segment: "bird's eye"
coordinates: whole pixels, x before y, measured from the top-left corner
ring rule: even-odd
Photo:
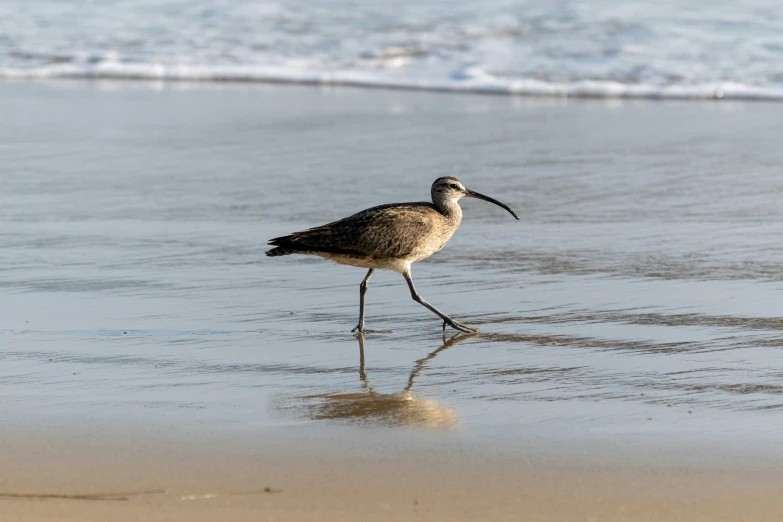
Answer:
[[[449,184],[450,188],[455,189],[459,189],[458,185],[454,184]]]

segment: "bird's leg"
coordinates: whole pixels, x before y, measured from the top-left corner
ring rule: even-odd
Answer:
[[[375,269],[369,269],[368,273],[362,281],[360,285],[360,315],[358,324],[352,331],[353,333],[357,331],[361,333],[365,331],[364,326],[365,295],[366,295],[369,280]]]
[[[453,320],[447,315],[441,312],[436,308],[421,297],[416,290],[409,271],[402,273],[410,289],[412,298],[417,302],[421,304],[439,316],[444,322],[444,331],[447,324],[456,330],[468,333],[477,332],[478,328],[471,327]]]

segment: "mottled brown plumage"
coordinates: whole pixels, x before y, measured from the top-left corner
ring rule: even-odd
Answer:
[[[422,299],[415,290],[410,274],[410,265],[425,258],[442,249],[461,223],[462,212],[457,200],[463,197],[472,197],[489,201],[503,207],[518,219],[517,215],[505,205],[493,199],[467,189],[455,177],[439,177],[432,185],[431,192],[433,203],[422,202],[380,205],[328,224],[269,240],[269,244],[276,247],[266,252],[266,256],[281,256],[295,253],[316,255],[347,265],[370,268],[360,287],[360,322],[354,330],[364,332],[364,299],[369,278],[375,269],[387,269],[400,272],[408,283],[413,298],[440,316],[444,321],[444,329],[447,324],[460,331],[477,331],[475,329],[454,321]]]
[[[345,264],[368,268],[391,269],[402,273],[406,265],[428,257],[442,248],[459,225],[462,213],[447,215],[440,213],[432,203],[405,203],[385,205],[371,208],[335,222],[271,240],[269,243],[293,252],[317,255]]]

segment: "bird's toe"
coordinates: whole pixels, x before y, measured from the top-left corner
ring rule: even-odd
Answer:
[[[472,327],[456,321],[451,321],[453,322],[449,325],[453,328],[459,331],[466,333],[474,333],[479,331],[479,328]]]

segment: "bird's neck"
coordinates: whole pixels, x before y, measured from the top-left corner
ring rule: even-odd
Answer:
[[[457,226],[460,224],[462,217],[462,211],[456,199],[449,199],[445,200],[439,200],[434,202],[437,209],[440,212]]]

